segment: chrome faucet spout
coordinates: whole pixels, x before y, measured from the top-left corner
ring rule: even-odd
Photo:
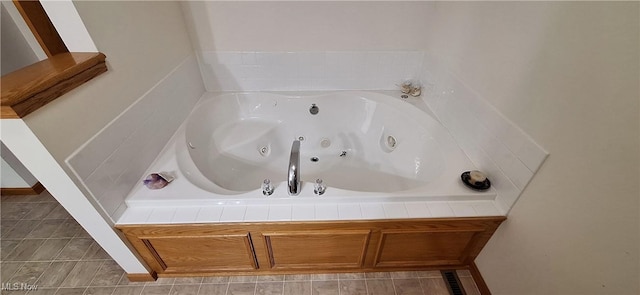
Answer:
[[[289,195],[294,196],[298,195],[301,189],[300,176],[300,166],[299,168],[300,160],[300,140],[294,140],[292,146],[290,156],[289,166],[288,171],[288,191]]]

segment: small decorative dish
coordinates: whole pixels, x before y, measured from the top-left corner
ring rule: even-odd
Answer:
[[[491,186],[491,182],[482,172],[474,170],[475,171],[466,171],[461,174],[461,179],[464,184],[468,187],[474,190],[479,191],[484,191],[488,190]]]

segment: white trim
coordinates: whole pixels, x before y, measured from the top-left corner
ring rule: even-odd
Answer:
[[[97,48],[71,0],[40,0],[41,3],[47,14],[70,52],[98,52]]]

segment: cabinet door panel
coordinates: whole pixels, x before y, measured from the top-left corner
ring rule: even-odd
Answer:
[[[194,271],[231,270],[250,270],[257,269],[258,266],[255,260],[249,235],[219,235],[188,237],[155,237],[142,240],[163,269],[162,273],[176,273]]]
[[[456,265],[463,264],[468,252],[467,250],[472,242],[476,233],[472,231],[434,232],[425,231],[409,232],[397,232],[383,231],[382,236],[377,251],[375,266],[380,267],[426,266],[431,265]]]
[[[370,234],[370,230],[354,230],[350,231],[329,231],[307,232],[289,232],[263,233],[270,262],[271,267],[277,269],[307,269],[330,268],[357,268],[362,267]]]

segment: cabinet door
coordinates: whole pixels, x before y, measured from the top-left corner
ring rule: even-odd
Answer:
[[[283,232],[263,233],[271,269],[331,269],[358,268],[362,267],[370,234],[370,230],[329,230],[325,231],[297,231]]]
[[[163,268],[165,273],[199,271],[230,270],[249,270],[256,269],[257,265],[254,256],[249,234],[243,235],[215,235],[195,237],[162,237],[143,240],[149,249],[156,257],[159,263]]]
[[[464,264],[476,240],[476,235],[484,230],[481,229],[460,231],[459,230],[447,231],[418,230],[414,231],[393,231],[383,230],[381,233],[381,238],[376,252],[375,267],[402,267],[419,266],[442,265],[460,265]]]
[[[177,228],[161,227],[155,227],[130,229],[124,230],[130,241],[153,270],[160,274],[197,273],[223,271],[246,271],[258,269],[258,264],[256,260],[250,233],[246,231],[242,232],[216,231],[199,227],[185,227]]]

